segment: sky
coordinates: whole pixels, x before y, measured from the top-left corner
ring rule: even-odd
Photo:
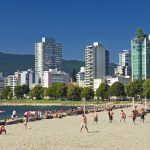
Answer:
[[[84,60],[85,56],[85,47],[97,41],[101,41],[105,47],[109,50],[110,54],[110,61],[113,62],[118,63],[118,53],[125,49],[130,49],[131,45],[131,39],[134,38],[137,28],[143,28],[145,34],[150,34],[150,18],[149,20],[150,0],[82,0],[0,0],[0,52],[10,53],[15,54],[34,54],[34,46],[35,42],[40,42],[42,37],[46,36],[55,38],[56,41],[63,44],[63,59],[72,60]]]

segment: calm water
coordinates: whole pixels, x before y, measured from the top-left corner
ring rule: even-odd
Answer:
[[[18,118],[19,117],[23,117],[24,113],[27,111],[35,111],[39,110],[43,111],[50,110],[66,110],[72,108],[76,108],[73,106],[0,106],[0,110],[6,111],[1,113],[0,114],[0,120],[7,119],[7,118],[11,118],[12,112],[14,110],[16,110]]]

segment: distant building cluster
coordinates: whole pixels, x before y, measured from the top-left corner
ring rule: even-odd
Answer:
[[[142,80],[150,78],[150,35],[144,34],[142,29],[138,29],[135,38],[131,40],[131,50],[129,49],[122,50],[119,54],[119,61],[118,65],[114,70],[114,74],[112,75],[109,74],[109,52],[104,46],[101,42],[93,42],[93,44],[85,47],[85,66],[82,66],[76,76],[77,80],[75,84],[77,84],[81,87],[88,87],[93,88],[94,92],[98,88],[101,83],[107,82],[110,87],[114,82],[120,82],[126,86],[131,80]],[[9,86],[13,91],[15,86],[28,85],[30,89],[39,84],[44,87],[48,87],[55,83],[65,83],[66,86],[70,86],[72,80],[71,79],[68,73],[64,72],[62,69],[62,44],[56,42],[54,38],[47,37],[43,37],[41,42],[35,43],[35,70],[30,69],[23,71],[19,71],[19,70],[12,75],[8,75],[5,79],[0,72],[0,90],[1,92],[4,86]]]

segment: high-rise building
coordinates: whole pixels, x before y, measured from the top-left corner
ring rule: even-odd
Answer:
[[[131,75],[131,54],[130,50],[124,50],[120,53],[119,54],[119,65],[118,65],[116,69],[115,67],[115,73],[114,74],[118,76],[126,76],[130,77]]]
[[[44,71],[48,71],[49,69],[53,69],[58,68],[56,69],[61,70],[62,66],[62,44],[56,43],[54,38],[47,37],[43,37],[42,40],[42,42],[36,43],[35,44],[35,71],[36,79],[36,83],[41,83],[42,79],[42,76]]]
[[[109,51],[107,50],[105,50],[105,57],[106,69],[106,75],[109,75]]]
[[[5,83],[5,79],[2,75],[2,73],[0,73],[0,93],[2,91]]]
[[[136,35],[136,37],[132,40],[131,41],[131,54],[132,70],[132,80],[142,80],[148,78],[150,78],[150,35],[148,35],[144,34],[142,29],[138,29]]]
[[[18,74],[20,75],[19,78],[19,83],[22,87],[22,85],[26,85],[30,87],[29,88],[32,86],[33,82],[33,73],[32,69],[28,69],[27,71],[22,71]]]
[[[86,47],[85,52],[85,86],[87,86],[93,88],[93,80],[97,78],[100,78],[105,76],[107,72],[106,66],[108,66],[108,60],[109,62],[108,56],[109,56],[107,51],[104,46],[103,46],[101,42],[94,42],[93,45],[89,46]],[[106,59],[107,57],[107,61]]]
[[[78,82],[79,87],[85,87],[85,67],[81,67],[80,69],[80,73],[79,71],[77,75],[76,74],[77,80],[77,84]]]

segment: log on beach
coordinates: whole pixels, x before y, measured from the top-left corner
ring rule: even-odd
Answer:
[[[17,118],[19,119],[11,120],[7,120],[6,123],[8,125],[20,123],[23,123],[23,119],[21,118]]]
[[[4,120],[0,120],[0,125],[5,125],[6,123],[6,121]]]

